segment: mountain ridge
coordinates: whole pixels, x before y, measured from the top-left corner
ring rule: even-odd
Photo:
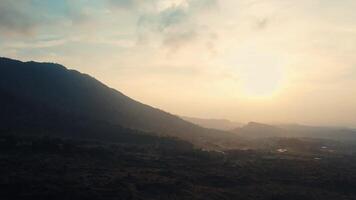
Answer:
[[[287,138],[294,138],[298,137],[303,138],[315,138],[336,140],[345,141],[351,140],[356,142],[356,130],[347,128],[334,127],[312,126],[296,124],[283,124],[273,125],[256,122],[249,122],[249,123],[241,127],[232,130],[230,131],[242,137],[253,139],[266,138],[274,138],[278,137]]]
[[[62,65],[48,62],[41,63],[32,61],[26,62],[5,58],[0,58],[0,91],[22,100],[21,102],[33,102],[38,105],[49,107],[53,111],[67,116],[79,118],[86,120],[102,121],[110,124],[157,134],[163,136],[168,136],[175,137],[189,141],[198,144],[231,140],[231,138],[238,140],[238,137],[234,134],[227,132],[204,128],[183,120],[177,116],[134,100],[120,92],[102,83],[91,76],[77,71],[68,69]],[[7,117],[3,113],[3,118]]]
[[[210,128],[227,131],[231,130],[238,127],[242,126],[242,124],[237,122],[232,121],[225,119],[204,118],[190,117],[185,116],[181,116],[181,118],[192,123],[206,128]]]

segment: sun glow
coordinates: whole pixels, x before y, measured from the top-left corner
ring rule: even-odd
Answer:
[[[251,97],[271,97],[275,95],[282,87],[282,83],[283,75],[280,69],[278,68],[274,68],[260,67],[255,69],[247,68],[243,78],[242,79],[242,89],[246,96]]]
[[[245,96],[252,98],[269,98],[274,96],[283,88],[285,80],[285,68],[281,59],[278,59],[278,57],[273,56],[258,55],[254,54],[250,55],[244,59],[241,59],[239,65],[241,66],[238,70],[241,85],[241,89]]]

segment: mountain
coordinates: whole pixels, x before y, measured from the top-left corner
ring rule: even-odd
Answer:
[[[241,126],[242,124],[240,123],[224,119],[209,119],[190,117],[182,116],[182,120],[183,119],[197,125],[207,128],[222,130],[227,131],[227,130],[231,130]]]
[[[325,139],[343,141],[356,141],[356,131],[351,129],[334,127],[319,127],[291,124],[271,125],[254,122],[249,122],[248,124],[240,128],[233,129],[232,132],[242,137],[253,139],[278,137],[287,138],[285,137],[294,138],[308,138]]]
[[[281,125],[275,125],[278,126],[278,127],[288,131],[290,135],[297,137],[319,138],[336,140],[349,141],[356,141],[356,130],[340,127],[326,127],[310,126],[295,124],[283,124]]]
[[[221,145],[225,141],[237,141],[238,137],[231,133],[204,128],[183,120],[174,115],[136,101],[107,86],[90,76],[74,70],[70,70],[61,65],[52,63],[26,62],[4,58],[0,58],[0,90],[1,98],[0,102],[3,108],[0,114],[1,125],[0,130],[16,132],[29,130],[55,133],[66,134],[72,136],[78,134],[75,130],[81,133],[80,137],[107,138],[115,137],[115,132],[128,132],[128,130],[154,135],[175,137],[192,142],[201,146],[207,144]]]
[[[259,138],[278,137],[287,137],[286,132],[284,129],[277,127],[271,125],[254,122],[249,122],[248,124],[239,128],[233,129],[232,132],[236,133],[241,136],[249,138]]]

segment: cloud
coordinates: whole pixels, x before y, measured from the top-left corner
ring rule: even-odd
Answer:
[[[154,27],[159,27],[155,30],[164,31],[164,29],[181,23],[186,22],[191,18],[200,14],[200,13],[212,8],[217,5],[216,0],[179,0],[181,1],[173,0],[168,1],[150,1],[155,3],[154,7],[157,9],[151,10],[146,10],[141,12],[138,24],[140,26],[145,26],[150,25]]]
[[[169,27],[179,23],[183,22],[185,18],[189,17],[188,16],[187,12],[183,9],[175,6],[176,7],[171,7],[159,13],[158,18],[159,22],[158,20],[159,29],[163,31],[164,30]]]
[[[256,21],[256,29],[259,30],[263,30],[267,28],[270,22],[271,21],[267,18],[262,18],[257,20]]]
[[[163,45],[164,45],[170,48],[170,50],[174,51],[178,49],[183,45],[192,41],[196,39],[198,34],[193,30],[185,30],[183,31],[177,32],[176,30],[175,32],[168,34],[167,33],[165,37],[163,40]]]
[[[111,5],[120,7],[127,8],[135,6],[137,3],[137,1],[131,0],[109,0],[109,3],[111,3]]]
[[[206,24],[202,24],[196,19],[202,16],[205,12],[214,10],[217,6],[217,0],[171,0],[169,1],[150,1],[155,3],[155,10],[147,10],[142,12],[137,23],[140,40],[146,42],[151,38],[156,41],[161,39],[161,43],[164,47],[168,47],[170,51],[175,51],[185,45],[194,43],[196,40],[201,39],[208,35],[207,31]],[[212,41],[208,41],[209,45],[212,46]]]
[[[128,11],[137,13],[144,12],[148,10],[150,10],[155,9],[156,5],[162,0],[106,0],[107,4],[108,2],[108,7],[110,10],[123,11]],[[167,1],[171,1],[169,0],[164,0]]]
[[[175,49],[194,41],[203,31],[200,30],[201,24],[195,22],[194,18],[198,17],[200,14],[213,9],[217,6],[217,0],[112,0],[108,0],[100,2],[89,0],[46,1],[36,0],[2,0],[0,4],[0,32],[8,36],[15,36],[26,40],[37,39],[33,41],[36,41],[44,35],[54,35],[60,37],[68,36],[67,37],[91,35],[99,35],[99,32],[91,32],[91,30],[100,27],[99,31],[109,35],[113,28],[107,29],[109,26],[126,25],[127,30],[131,30],[135,21],[124,22],[124,19],[136,20],[136,28],[137,32],[131,32],[132,37],[138,38],[138,41],[148,41],[151,37],[155,42],[160,41],[161,45]],[[112,8],[120,8],[119,12],[112,10]],[[124,16],[122,13],[123,9],[125,12]],[[132,18],[126,16],[130,14]],[[119,17],[125,17],[121,19]]]
[[[20,35],[33,33],[36,26],[38,20],[37,16],[31,13],[31,6],[29,1],[20,0],[18,1],[6,0],[2,0],[0,4],[0,31],[9,35]]]
[[[61,38],[57,38],[59,39],[43,40],[27,42],[15,42],[8,45],[7,48],[16,49],[29,49],[27,48],[34,49],[41,49],[58,46],[65,44],[67,41],[68,40]]]
[[[52,30],[60,29],[60,32],[64,32],[64,26],[77,26],[87,21],[92,13],[95,5],[87,5],[80,1],[73,1],[69,0],[63,1],[52,1],[30,0],[1,0],[0,5],[0,32],[6,34],[6,36],[36,36],[41,30],[41,28],[45,28],[46,34]]]

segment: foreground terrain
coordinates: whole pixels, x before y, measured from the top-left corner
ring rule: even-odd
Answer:
[[[6,199],[153,199],[266,199],[274,200],[283,199],[356,199],[356,155],[352,153],[348,154],[341,152],[319,151],[313,151],[301,153],[289,152],[282,153],[274,150],[232,150],[224,152],[209,152],[195,149],[183,142],[178,142],[162,140],[154,144],[111,144],[93,141],[81,141],[44,137],[20,136],[2,136],[0,148],[0,196]]]

